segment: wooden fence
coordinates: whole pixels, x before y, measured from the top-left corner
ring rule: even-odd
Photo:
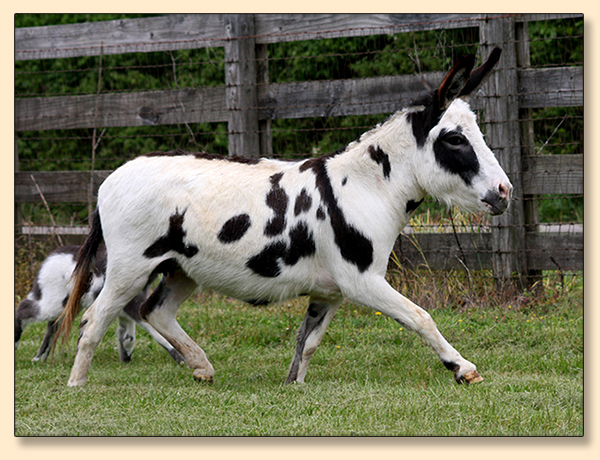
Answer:
[[[415,265],[427,264],[432,269],[464,268],[473,269],[492,269],[498,279],[539,274],[539,270],[583,270],[583,225],[574,226],[571,232],[540,231],[535,200],[524,198],[547,194],[583,194],[583,155],[534,155],[530,110],[540,107],[583,107],[583,66],[529,68],[528,22],[581,16],[579,15],[526,15],[422,14],[399,15],[253,14],[188,14],[81,24],[15,29],[15,60],[47,59],[215,47],[225,48],[225,86],[144,92],[25,98],[15,100],[15,136],[24,131],[215,122],[228,122],[229,153],[254,157],[273,155],[270,124],[274,119],[375,114],[388,114],[421,95],[426,86],[435,87],[444,75],[440,72],[343,80],[269,83],[268,44],[284,42],[469,27],[479,28],[480,54],[486,57],[495,45],[503,48],[502,58],[494,76],[471,105],[481,112],[487,140],[514,184],[516,200],[505,214],[492,220],[489,230],[475,233],[409,234],[400,238],[395,250],[404,263]],[[110,171],[77,172],[73,171],[45,172],[19,171],[18,153],[15,149],[15,204],[45,200],[50,203],[87,202]],[[18,231],[34,233],[48,230],[18,225]],[[82,229],[61,228],[52,230],[80,234]]]

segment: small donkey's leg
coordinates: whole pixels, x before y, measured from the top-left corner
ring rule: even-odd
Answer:
[[[178,323],[176,316],[178,308],[192,293],[198,285],[180,269],[171,274],[165,275],[159,284],[141,308],[141,317],[159,332],[183,357],[189,368],[193,369],[193,376],[196,380],[213,381],[214,370],[205,353],[187,334]]]
[[[298,332],[297,337],[297,343],[293,360],[291,364],[286,382],[286,384],[293,382],[303,382],[307,371],[309,362],[319,345],[324,335],[327,328],[339,306],[341,299],[318,300],[311,298],[307,312]]]
[[[132,356],[135,345],[136,333],[135,323],[132,318],[122,313],[119,316],[119,325],[117,329],[118,346],[120,361],[123,362],[127,362],[131,361]]]
[[[58,328],[58,324],[56,320],[52,321],[48,321],[47,328],[40,347],[36,355],[31,361],[45,361],[49,354],[51,350],[54,341],[54,337]]]
[[[404,326],[415,331],[424,338],[437,353],[445,367],[454,372],[455,380],[459,383],[476,383],[484,380],[477,371],[476,366],[462,357],[447,341],[439,331],[430,315],[424,310],[400,294],[389,285],[383,277],[372,276],[367,279],[359,286],[352,290],[352,295],[348,295],[350,300],[382,312]]]

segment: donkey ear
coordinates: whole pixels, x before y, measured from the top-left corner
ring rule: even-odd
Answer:
[[[494,48],[486,62],[476,69],[472,71],[467,83],[463,88],[459,96],[460,97],[467,100],[476,93],[479,88],[486,82],[496,64],[498,63],[502,50],[498,47]]]
[[[476,58],[472,55],[468,55],[459,59],[454,66],[448,73],[437,90],[438,110],[442,112],[447,109],[454,99],[456,99],[461,93],[468,82]]]

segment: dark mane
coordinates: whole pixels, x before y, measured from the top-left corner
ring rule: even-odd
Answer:
[[[165,152],[152,152],[141,155],[147,157],[172,156],[184,156],[191,155],[198,159],[227,161],[252,165],[257,163],[261,160],[258,158],[251,158],[236,156],[231,156],[215,154],[211,154],[202,152],[189,152],[178,149],[177,150]]]

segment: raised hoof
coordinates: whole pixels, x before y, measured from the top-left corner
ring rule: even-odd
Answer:
[[[195,369],[193,372],[193,377],[195,381],[209,383],[213,383],[213,375],[209,375],[205,373],[205,371],[199,369]]]
[[[465,375],[459,377],[455,377],[457,382],[460,384],[464,383],[469,384],[477,383],[483,381],[483,377],[481,377],[479,373],[475,370],[463,374]]]

